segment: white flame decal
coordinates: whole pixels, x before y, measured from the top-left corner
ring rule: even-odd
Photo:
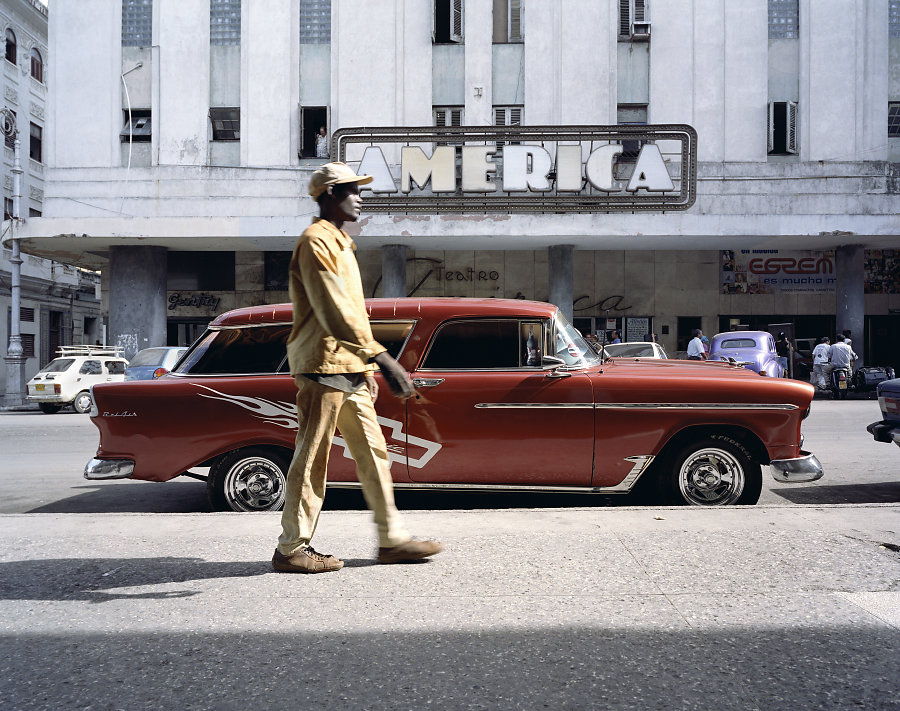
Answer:
[[[298,422],[295,403],[278,402],[261,398],[225,394],[203,385],[196,386],[214,393],[214,395],[199,393],[201,397],[229,402],[251,412],[253,416],[262,419],[267,423],[288,429],[298,430]],[[407,441],[412,445],[421,447],[426,450],[419,458],[406,458],[404,446],[388,442],[387,446],[389,462],[407,463],[411,467],[422,468],[433,458],[442,447],[441,444],[410,435],[404,435],[402,422],[379,416],[377,420],[381,426],[390,430],[389,435],[391,439],[404,445]],[[348,446],[342,437],[334,436],[333,443],[344,448],[344,457],[352,459]]]

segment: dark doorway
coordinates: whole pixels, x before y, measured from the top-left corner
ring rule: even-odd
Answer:
[[[330,134],[327,121],[327,107],[301,107],[301,158],[316,158],[316,135],[321,127],[325,127],[330,144]]]
[[[900,328],[900,315],[866,316],[865,331],[865,364],[871,366],[888,366],[894,368],[895,372],[900,372]],[[861,344],[857,343],[857,336],[853,333],[852,339],[855,351]]]
[[[210,319],[169,319],[167,325],[167,346],[191,346],[205,331]]]
[[[701,317],[678,317],[677,322],[677,351],[686,351],[688,343],[693,337],[692,333],[694,329],[701,329]]]

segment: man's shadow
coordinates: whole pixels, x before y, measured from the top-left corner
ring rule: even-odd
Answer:
[[[147,592],[109,592],[115,589],[162,585],[212,579],[251,577],[273,572],[269,561],[237,562],[212,562],[196,558],[157,557],[153,558],[72,558],[13,561],[0,563],[0,600],[46,600],[103,602],[118,599],[163,599],[189,597],[198,594],[198,590],[170,590]]]

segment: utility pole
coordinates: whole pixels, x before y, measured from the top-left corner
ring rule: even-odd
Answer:
[[[11,327],[8,350],[5,357],[7,377],[4,405],[8,407],[18,407],[26,404],[25,366],[26,360],[22,345],[20,326],[21,306],[21,267],[22,263],[18,238],[18,231],[20,215],[21,182],[20,145],[15,114],[5,107],[0,112],[0,129],[5,137],[11,137],[14,141],[13,188],[13,212],[10,224],[8,240],[12,249],[11,264]]]

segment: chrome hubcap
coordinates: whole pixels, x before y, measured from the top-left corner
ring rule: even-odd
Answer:
[[[282,505],[285,493],[285,479],[281,470],[273,461],[263,458],[253,457],[237,461],[227,473],[224,484],[224,490],[229,504],[234,510],[249,511],[275,510]]]
[[[745,484],[745,471],[735,456],[725,450],[717,448],[705,448],[694,452],[684,461],[679,471],[678,482],[682,495],[687,502],[693,505],[725,505],[733,503],[738,500],[743,492]]]

